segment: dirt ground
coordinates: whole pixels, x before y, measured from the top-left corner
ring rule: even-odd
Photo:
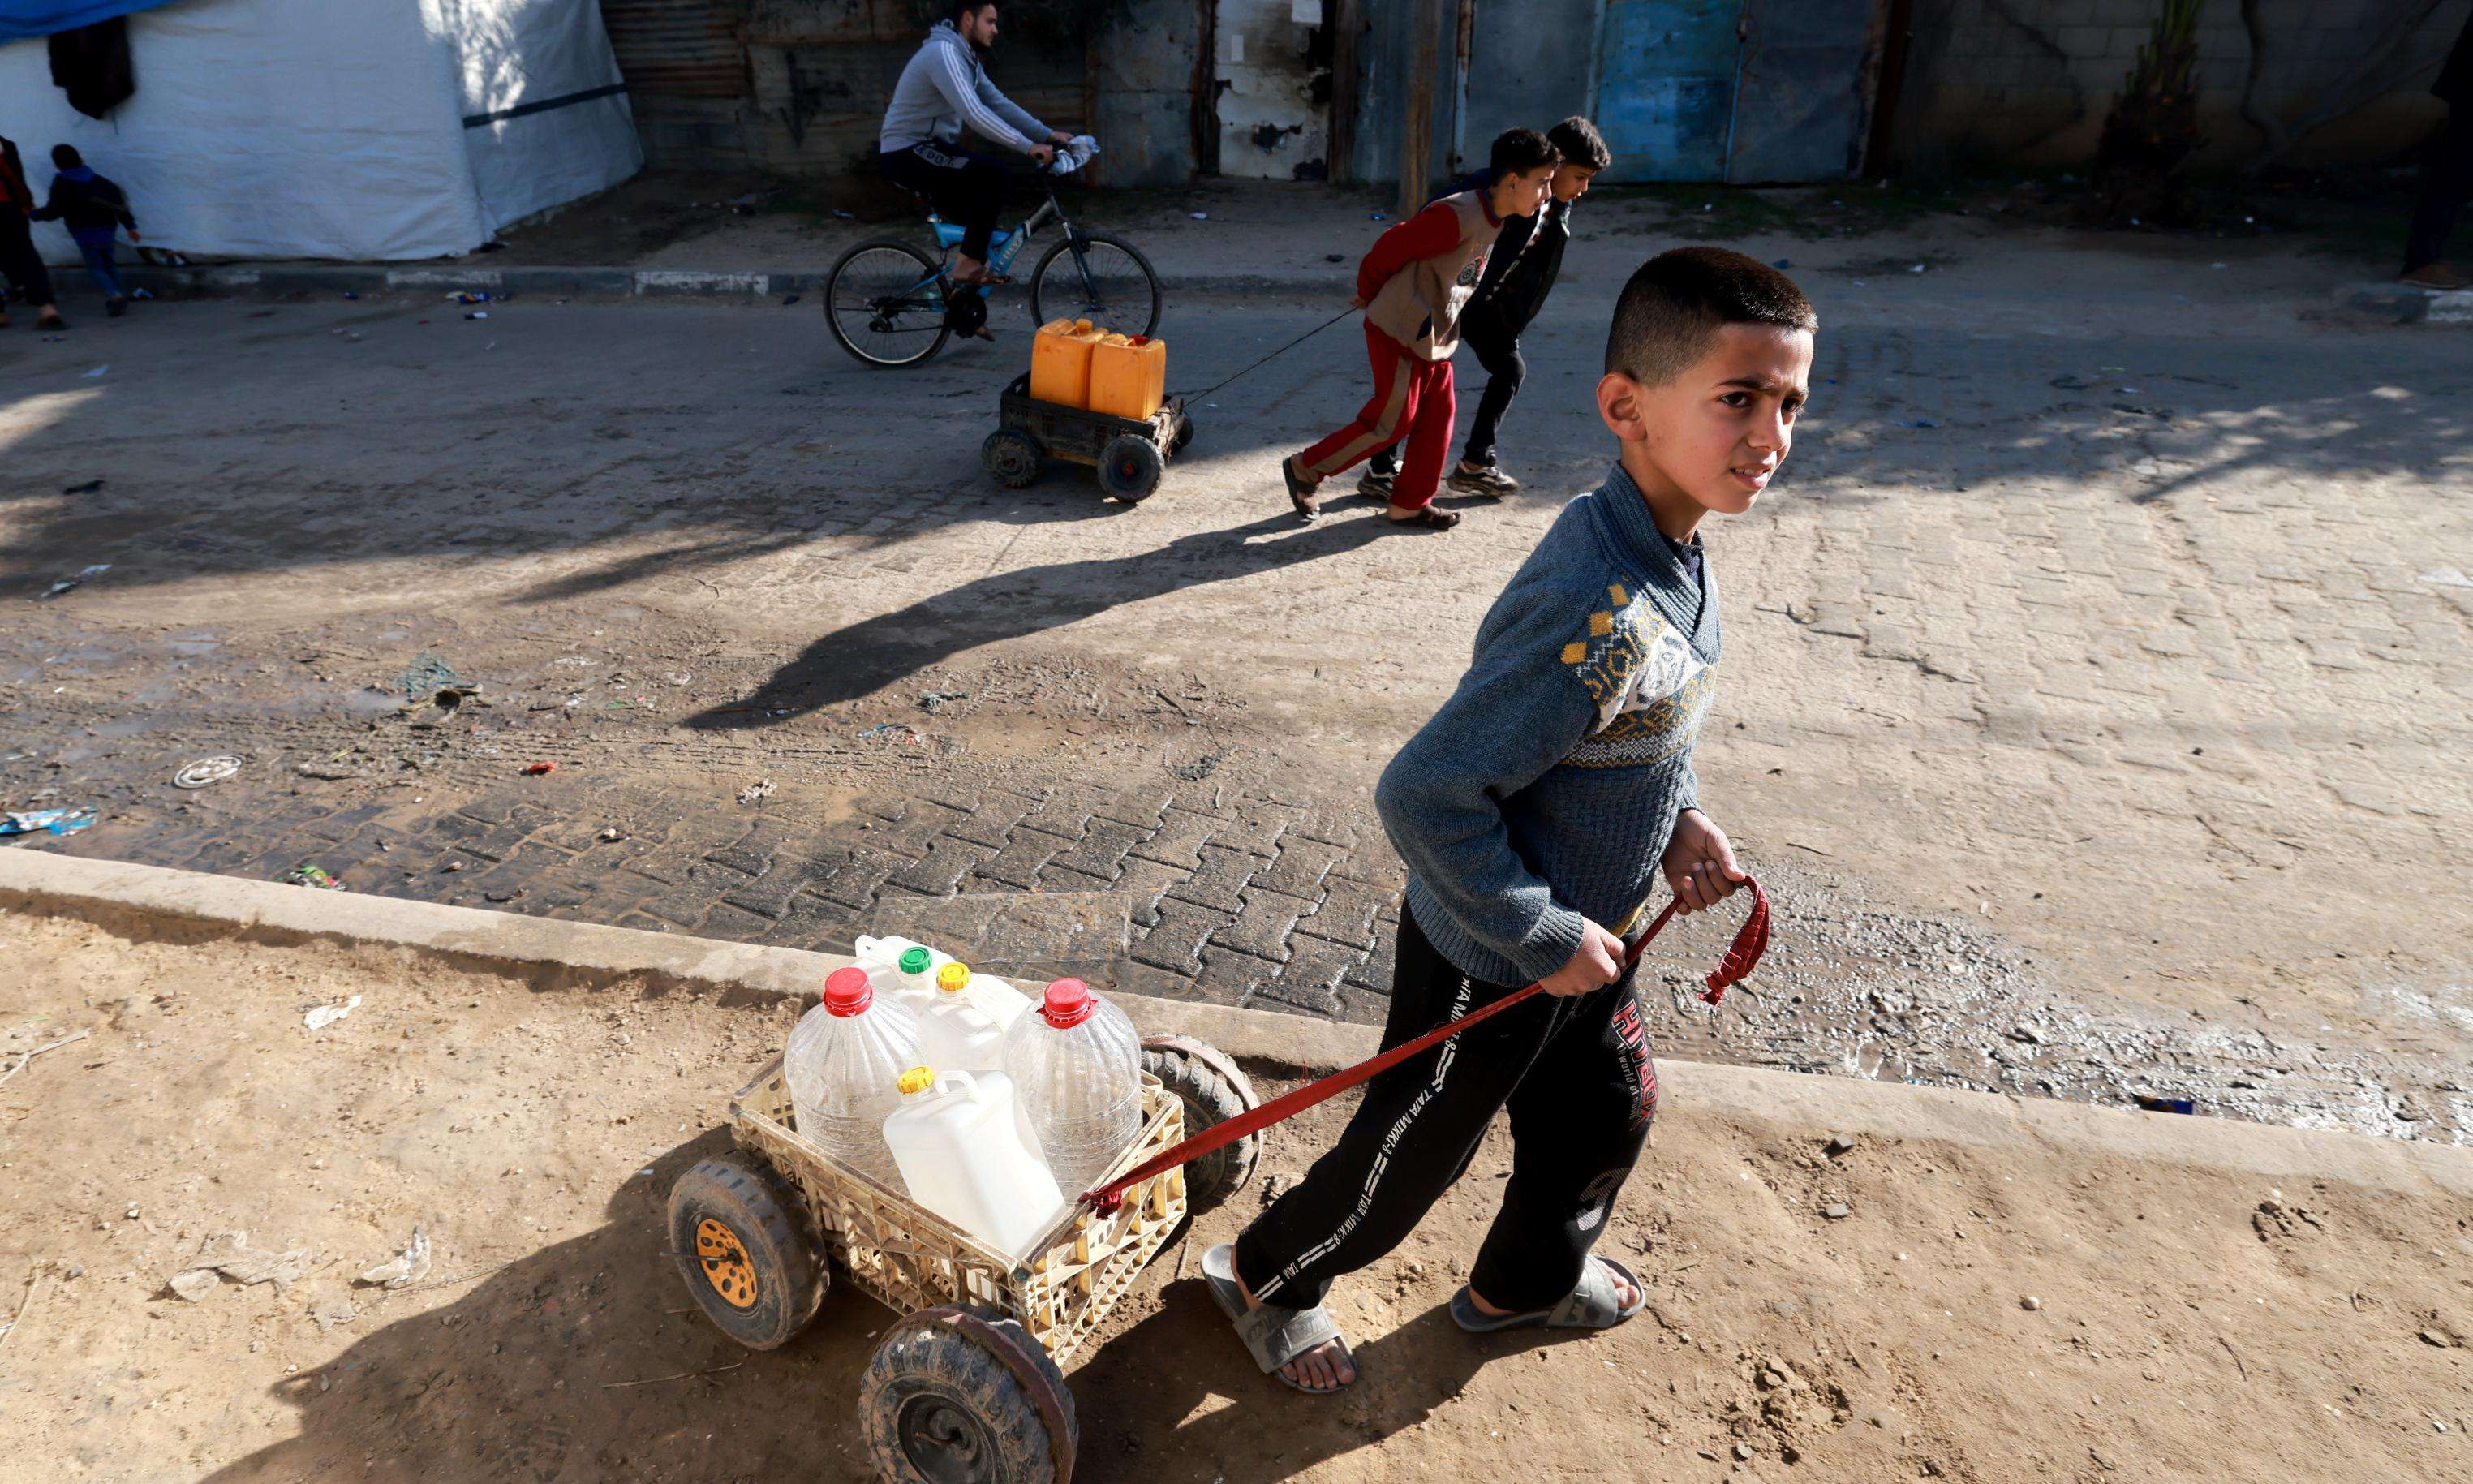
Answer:
[[[66,919],[0,916],[0,1053],[90,1031],[0,1084],[1,1448],[34,1478],[730,1479],[867,1476],[846,1409],[886,1313],[838,1290],[812,1329],[778,1352],[739,1352],[695,1311],[663,1247],[661,1203],[679,1171],[724,1147],[723,1105],[787,1027],[780,1005],[648,994],[632,983],[548,991],[394,951],[121,935]],[[1485,1224],[1505,1151],[1496,1144],[1411,1242],[1336,1294],[1367,1378],[1339,1402],[1299,1398],[1251,1371],[1193,1275],[1192,1249],[1229,1237],[1260,1204],[1259,1182],[1171,1247],[1073,1373],[1085,1480],[1449,1477],[2470,1480],[2473,1221],[2438,1203],[2325,1184],[2279,1190],[2201,1169],[2090,1159],[2062,1169],[1975,1147],[1864,1137],[1832,1158],[1823,1128],[1772,1126],[1668,1106],[1651,1161],[1619,1204],[1605,1242],[1649,1283],[1651,1313],[1606,1336],[1470,1340],[1442,1309]],[[234,1230],[258,1248],[307,1255],[290,1291],[227,1281],[192,1304],[165,1286],[210,1236]],[[430,1278],[399,1292],[354,1284],[354,1275],[400,1249],[418,1224],[435,1245]],[[1335,1104],[1275,1133],[1262,1170],[1293,1175],[1344,1114]],[[303,1012],[358,997],[348,1017],[310,1031]]]

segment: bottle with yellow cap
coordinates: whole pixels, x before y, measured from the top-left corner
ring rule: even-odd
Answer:
[[[1065,1198],[1043,1160],[1011,1079],[1002,1072],[946,1071],[920,1065],[902,1073],[897,1084],[900,1103],[884,1121],[883,1134],[912,1200],[1016,1259],[1027,1257],[1026,1248],[1061,1216]]]
[[[921,1059],[935,1068],[972,1072],[1002,1070],[1001,1043],[1006,1025],[989,1012],[988,1003],[996,996],[976,987],[977,976],[964,964],[955,961],[937,969],[935,990],[919,1013]]]

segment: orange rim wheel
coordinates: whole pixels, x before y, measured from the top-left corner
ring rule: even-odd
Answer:
[[[736,1233],[723,1221],[708,1215],[699,1222],[695,1234],[696,1257],[704,1276],[713,1291],[734,1309],[745,1310],[755,1307],[759,1294],[754,1265]]]

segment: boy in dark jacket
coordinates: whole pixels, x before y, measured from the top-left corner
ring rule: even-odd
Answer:
[[[1702,541],[1715,517],[1748,512],[1783,464],[1808,392],[1817,317],[1786,275],[1739,252],[1697,245],[1662,253],[1635,272],[1617,302],[1594,403],[1619,449],[1602,486],[1567,505],[1478,626],[1471,666],[1456,689],[1383,772],[1375,803],[1408,873],[1383,1044],[1396,1047],[1536,981],[1545,992],[1373,1078],[1339,1140],[1232,1244],[1208,1250],[1202,1271],[1258,1366],[1301,1390],[1329,1394],[1355,1379],[1356,1365],[1323,1302],[1333,1282],[1388,1254],[1468,1167],[1498,1113],[1510,1112],[1511,1171],[1499,1212],[1449,1310],[1462,1329],[1605,1328],[1637,1315],[1645,1297],[1636,1273],[1592,1251],[1645,1142],[1659,1096],[1645,1025],[1623,958],[1665,889],[1689,912],[1712,907],[1746,879],[1724,832],[1702,811],[1693,761],[1722,661],[1717,586]]]
[[[1547,133],[1559,156],[1547,203],[1530,217],[1505,220],[1484,275],[1461,319],[1462,339],[1489,375],[1459,463],[1446,483],[1457,491],[1500,497],[1518,490],[1519,482],[1500,469],[1495,453],[1499,426],[1525,380],[1525,367],[1518,340],[1554,287],[1569,235],[1570,206],[1586,193],[1595,175],[1611,164],[1611,153],[1591,121],[1575,116],[1562,121]],[[1393,491],[1398,463],[1391,449],[1376,454],[1357,488],[1364,495],[1388,499]]]
[[[117,231],[125,226],[132,242],[142,241],[121,187],[85,166],[76,148],[65,144],[56,146],[51,154],[57,171],[46,205],[33,214],[34,220],[60,220],[68,227],[93,278],[107,296],[107,314],[116,318],[126,313],[128,299],[118,276],[114,253]]]
[[[1460,318],[1487,265],[1488,253],[1504,221],[1538,210],[1557,157],[1548,138],[1532,130],[1515,128],[1495,139],[1490,154],[1493,180],[1488,189],[1446,196],[1381,233],[1361,263],[1352,306],[1365,309],[1364,330],[1376,390],[1353,421],[1282,464],[1287,491],[1299,517],[1311,522],[1321,515],[1316,490],[1323,480],[1406,438],[1407,463],[1388,499],[1388,518],[1397,523],[1445,531],[1457,524],[1459,515],[1431,508],[1452,436],[1454,405],[1450,359],[1458,340]]]
[[[0,136],[0,275],[27,305],[37,310],[37,328],[59,329],[67,327],[56,308],[49,275],[31,240],[30,220],[36,208],[16,144]],[[0,291],[0,329],[9,325],[7,294]]]

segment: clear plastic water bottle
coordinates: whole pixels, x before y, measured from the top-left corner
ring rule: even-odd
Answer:
[[[1014,1021],[1002,1043],[1004,1067],[1021,1097],[1054,1178],[1069,1198],[1096,1184],[1128,1147],[1140,1130],[1140,1042],[1134,1026],[1121,1011],[1098,998],[1082,980],[1067,978],[1048,984],[1042,1003]]]
[[[866,969],[848,966],[827,976],[823,1003],[804,1016],[790,1034],[783,1064],[798,1131],[842,1163],[898,1193],[905,1189],[883,1132],[885,1120],[900,1102],[899,1081],[903,1071],[919,1063],[917,1018],[902,1004],[876,995]]]
[[[900,1000],[916,1015],[934,999],[937,971],[952,959],[904,937],[861,937],[855,941],[855,957],[866,970],[880,995]]]

